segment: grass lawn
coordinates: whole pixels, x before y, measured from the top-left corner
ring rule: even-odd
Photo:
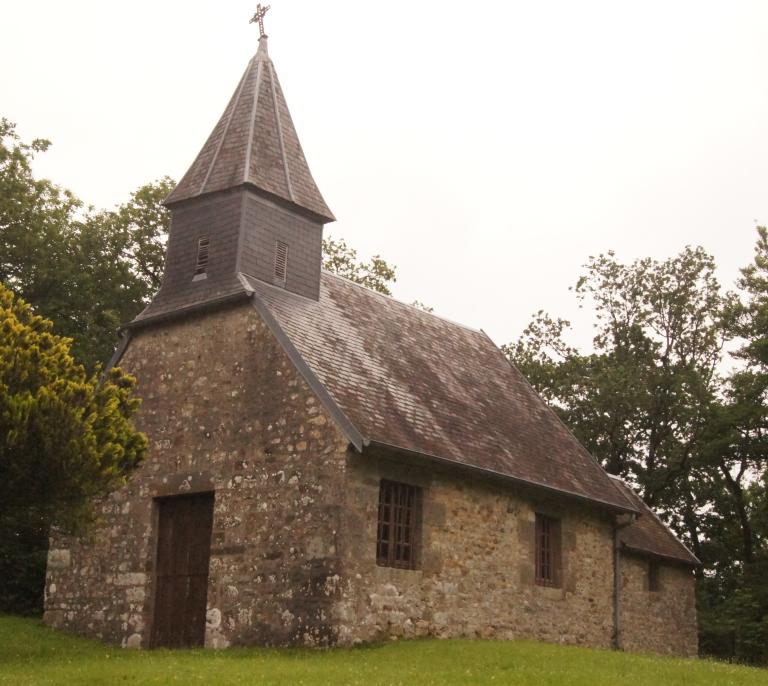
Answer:
[[[0,685],[48,684],[81,685],[163,684],[358,685],[366,686],[399,685],[407,686],[469,684],[498,684],[548,686],[587,686],[768,685],[768,671],[699,660],[674,660],[528,642],[474,641],[464,640],[395,642],[376,647],[319,651],[300,650],[232,649],[225,651],[130,651],[47,630],[39,621],[0,615]]]

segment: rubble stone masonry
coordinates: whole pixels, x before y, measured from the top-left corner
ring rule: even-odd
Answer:
[[[698,651],[697,625],[693,571],[690,567],[677,564],[659,563],[659,588],[655,591],[649,589],[649,559],[637,556],[623,555],[621,563],[621,577],[622,647],[627,651],[688,656],[696,656]]]
[[[374,640],[389,636],[413,636],[526,638],[610,648],[612,637],[612,523],[606,514],[560,498],[543,497],[502,483],[497,485],[438,468],[420,469],[390,460],[369,461],[351,457],[347,473],[347,511],[343,525],[345,594],[336,609],[342,640]],[[378,484],[381,477],[422,486],[423,508],[420,566],[416,571],[377,567],[374,553]],[[536,511],[562,519],[563,579],[562,588],[548,588],[534,584],[534,524]]]
[[[50,625],[134,647],[148,647],[151,628],[156,497],[200,491],[215,491],[214,518],[209,576],[206,646],[217,647],[240,644],[327,644],[335,640],[329,614],[338,585],[337,537],[346,442],[250,304],[137,332],[120,365],[138,378],[137,391],[144,401],[136,425],[150,437],[151,446],[145,462],[126,487],[112,494],[101,506],[102,524],[81,540],[53,538],[47,574],[45,621]]]
[[[342,534],[343,594],[334,607],[339,640],[345,643],[417,636],[518,639],[524,638],[604,648],[613,646],[613,523],[608,515],[592,506],[499,482],[495,483],[434,465],[422,467],[388,456],[375,459],[350,455],[345,476],[347,482]],[[628,650],[693,656],[698,652],[693,577],[689,567],[660,564],[661,586],[658,592],[648,592],[648,560],[622,554],[622,647]],[[421,486],[423,497],[420,561],[416,571],[376,566],[375,549],[379,479],[394,480]],[[562,519],[562,584],[560,588],[537,586],[534,577],[534,528],[536,512]]]
[[[613,537],[611,516],[593,506],[392,453],[355,453],[250,303],[136,331],[120,365],[136,376],[143,403],[136,423],[152,442],[145,462],[129,483],[100,504],[101,523],[80,540],[54,536],[49,554],[45,620],[50,625],[134,647],[149,647],[152,614],[157,507],[154,498],[212,490],[215,494],[205,646],[251,645],[350,645],[390,638],[419,636],[525,638],[609,648],[613,637]],[[692,575],[684,568],[662,566],[660,592],[647,589],[647,560],[625,556],[622,561],[623,638],[626,649],[690,655],[697,649]],[[419,485],[424,495],[417,570],[377,567],[375,554],[379,482],[383,478]],[[534,580],[534,521],[536,511],[562,519],[562,588],[537,587]]]

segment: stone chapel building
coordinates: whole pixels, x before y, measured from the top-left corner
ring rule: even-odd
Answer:
[[[311,175],[263,36],[217,126],[166,203],[172,214],[163,285],[150,305],[127,326],[113,361],[137,377],[143,404],[136,421],[152,443],[146,461],[128,483],[101,503],[102,524],[82,539],[53,536],[48,560],[45,621],[50,625],[129,646],[339,645],[415,636],[521,638],[695,656],[697,637],[693,574],[696,558],[623,482],[606,474],[484,333],[391,299],[320,269],[323,226],[334,219]]]

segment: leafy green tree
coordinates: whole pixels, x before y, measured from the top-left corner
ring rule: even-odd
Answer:
[[[595,312],[593,350],[584,353],[565,343],[570,323],[539,311],[518,341],[505,347],[506,352],[609,472],[620,474],[638,485],[645,500],[659,510],[704,563],[698,573],[701,648],[705,653],[755,662],[768,662],[768,598],[766,552],[768,513],[766,486],[768,367],[768,234],[761,228],[754,263],[745,269],[738,285],[744,298],[722,292],[714,274],[714,260],[700,248],[688,248],[669,260],[642,259],[624,265],[610,253],[590,259],[574,290],[581,305],[591,305]],[[743,366],[723,379],[723,346],[738,337],[745,341],[737,355]]]
[[[35,155],[48,149],[50,142],[39,138],[29,143],[21,142],[13,124],[5,119],[0,119],[0,280],[35,304],[45,300],[53,311],[69,300],[71,287],[69,279],[74,257],[69,240],[70,229],[82,207],[80,201],[71,194],[48,181],[35,179],[31,167]]]
[[[390,287],[396,280],[396,268],[390,265],[378,255],[374,255],[369,261],[365,262],[358,259],[356,250],[348,246],[343,239],[335,239],[328,237],[323,240],[323,268],[328,271],[386,295],[391,295]]]
[[[96,212],[84,206],[73,194],[44,179],[35,179],[32,169],[33,156],[48,149],[50,142],[41,139],[26,143],[21,141],[12,124],[3,118],[0,122],[0,280],[32,305],[38,313],[52,320],[58,333],[73,338],[72,354],[90,369],[107,360],[113,350],[119,325],[133,318],[146,304],[159,283],[170,214],[160,203],[174,185],[168,177],[146,185],[132,194],[130,201],[113,211]]]
[[[517,342],[503,347],[505,351],[549,402],[555,406],[573,431],[609,471],[627,478],[639,485],[646,501],[678,515],[676,486],[687,476],[718,389],[717,370],[725,337],[721,323],[721,311],[729,297],[722,293],[714,274],[714,260],[700,248],[687,248],[678,255],[663,262],[645,258],[623,265],[611,252],[590,259],[574,290],[580,304],[593,306],[595,314],[593,350],[583,354],[563,341],[570,323],[539,312]]]
[[[30,288],[33,281],[38,282],[40,290],[57,282],[55,276],[60,269],[60,261],[63,257],[59,248],[59,236],[72,221],[81,206],[80,201],[71,194],[48,181],[35,179],[31,167],[35,155],[48,149],[50,142],[44,139],[36,139],[29,143],[23,143],[16,132],[14,124],[3,117],[0,121],[0,238],[2,245],[0,252],[0,280],[17,286]],[[31,260],[36,264],[38,273],[32,275],[27,267]],[[42,257],[48,257],[47,265]]]
[[[140,403],[132,394],[134,380],[115,367],[101,378],[97,372],[89,375],[71,356],[69,339],[54,335],[51,322],[33,313],[31,306],[0,285],[0,545],[0,576],[4,581],[0,594],[0,609],[32,609],[41,589],[32,589],[27,584],[36,581],[17,576],[38,570],[35,580],[39,582],[41,557],[46,547],[48,531],[52,525],[65,532],[79,532],[94,519],[94,500],[125,483],[128,475],[139,465],[146,447],[146,438],[133,428],[130,419]]]
[[[135,317],[149,302],[161,283],[165,246],[170,225],[170,213],[161,203],[176,184],[166,177],[142,186],[130,195],[130,200],[114,210],[96,212],[92,210],[82,219],[70,226],[70,243],[73,256],[71,285],[66,302],[54,303],[44,297],[33,302],[38,311],[52,318],[58,330],[74,339],[73,350],[77,359],[83,361],[89,369],[108,360],[115,347],[118,328]]]
[[[129,200],[113,211],[105,211],[95,215],[94,221],[104,227],[104,232],[112,237],[120,247],[120,259],[129,266],[131,277],[139,282],[141,291],[140,304],[143,308],[160,288],[162,281],[166,244],[171,220],[170,212],[162,203],[176,185],[175,181],[166,176],[158,180],[145,184],[132,193]]]
[[[733,356],[742,364],[725,380],[722,401],[717,407],[709,424],[709,441],[698,476],[700,494],[706,495],[699,504],[705,541],[702,551],[708,574],[702,579],[699,593],[703,648],[712,653],[753,662],[768,663],[768,533],[768,233],[765,227],[759,227],[753,263],[743,269],[738,285],[743,297],[728,308],[725,322],[731,334],[743,343]]]

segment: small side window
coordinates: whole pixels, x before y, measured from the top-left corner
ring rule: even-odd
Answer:
[[[376,561],[379,566],[394,567],[404,569],[416,569],[418,564],[420,539],[422,492],[419,487],[383,479],[380,483],[377,533]]]
[[[562,557],[561,544],[561,520],[537,513],[535,517],[535,580],[537,585],[553,587],[559,587],[561,583],[561,561]]]
[[[206,274],[209,258],[209,249],[210,241],[208,236],[201,236],[198,241],[196,265],[194,275],[198,277]]]

